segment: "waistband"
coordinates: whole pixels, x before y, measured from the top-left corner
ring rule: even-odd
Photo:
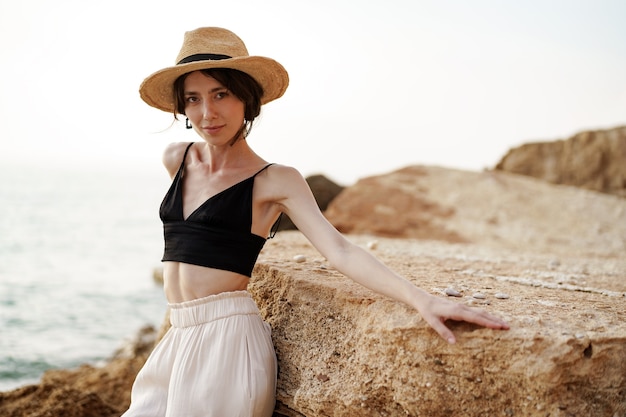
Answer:
[[[248,291],[243,290],[241,291],[226,292],[180,303],[169,303],[170,311],[170,322],[173,327],[188,327],[202,324],[237,315],[260,315],[258,307]]]

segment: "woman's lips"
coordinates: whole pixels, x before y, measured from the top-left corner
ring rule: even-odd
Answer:
[[[220,125],[218,126],[206,126],[202,128],[205,131],[210,134],[215,134],[219,132],[224,126],[225,125]]]

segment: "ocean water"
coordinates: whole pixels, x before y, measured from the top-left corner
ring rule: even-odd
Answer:
[[[154,269],[159,267],[162,250],[162,232],[158,214],[158,205],[169,184],[167,174],[156,171],[150,174],[131,169],[106,172],[95,170],[30,168],[1,166],[0,171],[0,392],[38,381],[45,370],[56,368],[72,368],[84,363],[97,363],[110,357],[117,348],[147,323],[159,327],[164,316],[166,301],[161,288],[151,279]]]

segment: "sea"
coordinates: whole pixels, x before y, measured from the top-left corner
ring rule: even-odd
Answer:
[[[159,326],[164,318],[166,303],[162,288],[153,278],[154,271],[159,268],[163,245],[161,224],[158,215],[158,206],[169,185],[167,173],[155,170],[148,173],[133,167],[108,169],[25,167],[3,164],[0,168],[0,391],[7,391],[39,381],[44,371],[51,369],[70,369],[83,364],[99,364],[111,357],[114,352],[146,325]]]

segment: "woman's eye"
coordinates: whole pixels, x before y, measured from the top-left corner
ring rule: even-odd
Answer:
[[[193,96],[190,96],[186,98],[186,101],[190,103],[196,102],[197,101],[197,97]]]
[[[226,91],[223,91],[216,93],[215,97],[217,98],[215,99],[221,99],[227,96],[228,94],[228,92]]]

